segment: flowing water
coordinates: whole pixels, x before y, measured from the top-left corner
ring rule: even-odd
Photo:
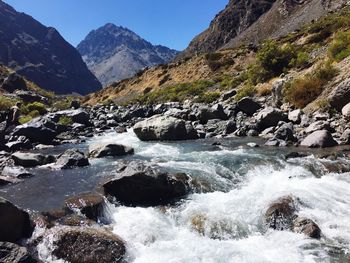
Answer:
[[[204,141],[173,143],[150,143],[140,142],[132,132],[122,134],[109,133],[92,139],[79,147],[85,149],[106,143],[120,143],[135,147],[135,155],[126,158],[146,160],[156,164],[166,171],[187,172],[201,189],[172,207],[148,208],[116,206],[109,204],[105,212],[112,222],[113,232],[122,237],[127,243],[127,253],[126,262],[144,263],[219,262],[350,262],[350,174],[327,173],[323,163],[314,157],[300,158],[286,160],[282,155],[293,149],[261,148],[251,148],[245,145],[248,141],[240,139],[232,139],[222,140],[220,146],[214,146],[211,141]],[[48,171],[43,168],[33,170],[37,175],[18,185],[0,189],[0,194],[23,207],[34,210],[43,210],[61,205],[66,196],[93,189],[105,177],[112,175],[118,160],[114,159],[91,160],[91,167],[64,171]],[[287,195],[292,195],[298,199],[298,214],[314,220],[322,230],[322,238],[318,240],[308,238],[303,235],[290,232],[267,229],[264,223],[263,216],[269,204],[278,198]],[[67,145],[54,151],[62,151]]]

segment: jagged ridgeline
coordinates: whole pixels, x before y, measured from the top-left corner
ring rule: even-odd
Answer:
[[[326,105],[324,98],[334,85],[349,74],[345,67],[348,47],[347,37],[349,30],[349,10],[348,3],[341,1],[314,1],[243,1],[230,1],[225,10],[220,13],[211,23],[210,28],[194,39],[186,50],[180,54],[175,62],[158,66],[141,71],[134,77],[117,82],[102,90],[87,97],[86,102],[90,103],[114,101],[125,104],[138,102],[149,104],[170,101],[181,101],[188,99],[199,102],[212,102],[216,100],[224,93],[233,89],[237,92],[236,101],[245,96],[256,96],[264,97],[270,95],[273,83],[282,73],[288,80],[288,85],[285,85],[284,99],[301,108],[305,107],[319,97],[316,104],[309,106],[316,107]],[[306,90],[311,90],[311,94],[305,95]],[[253,12],[254,16],[247,18]],[[236,16],[239,9],[240,15]]]
[[[101,84],[97,79],[89,70],[76,49],[72,46],[61,36],[57,30],[51,27],[46,27],[28,15],[20,13],[2,1],[0,1],[0,63],[14,70],[19,74],[34,82],[42,88],[61,94],[79,93],[84,95],[95,91],[101,88]]]

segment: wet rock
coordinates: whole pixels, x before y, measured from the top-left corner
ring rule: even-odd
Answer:
[[[332,147],[338,145],[338,144],[333,138],[329,131],[325,130],[319,130],[321,131],[316,131],[309,135],[302,141],[300,145],[303,146],[313,148],[319,148]]]
[[[288,116],[288,120],[292,122],[297,124],[301,122],[302,111],[299,109],[295,109],[297,110],[294,110],[290,112],[289,112]]]
[[[115,130],[117,133],[126,133],[127,131],[128,130],[124,127],[118,126],[120,127],[116,127]]]
[[[84,153],[76,149],[70,149],[58,156],[55,166],[61,169],[67,169],[75,167],[82,167],[90,165],[88,158],[85,157]]]
[[[350,118],[350,103],[349,103],[343,107],[342,110],[342,115],[347,118]]]
[[[49,248],[52,249],[52,255],[60,259],[73,263],[97,263],[95,262],[104,263],[115,263],[122,262],[124,255],[126,251],[124,242],[117,236],[101,229],[72,227],[55,227],[50,230],[44,238],[43,242],[54,245]]]
[[[238,101],[237,106],[238,110],[239,110],[245,113],[249,116],[251,116],[261,108],[261,105],[258,103],[253,99],[249,97],[245,97]]]
[[[39,154],[30,153],[16,152],[11,156],[15,163],[15,165],[18,165],[24,167],[32,167],[49,164],[49,163],[53,163],[55,160],[56,159],[52,156],[46,156]]]
[[[118,144],[109,144],[100,147],[90,152],[89,156],[95,158],[101,158],[109,156],[115,157],[118,156],[123,156],[135,153],[133,148]]]
[[[292,152],[285,155],[286,160],[287,159],[296,158],[300,158],[305,157],[308,155],[303,153],[297,152]]]
[[[30,150],[33,146],[28,139],[27,139],[23,136],[26,139],[24,140],[19,140],[6,143],[6,147],[12,152],[23,150]]]
[[[0,197],[0,241],[15,242],[23,238],[28,238],[31,236],[33,229],[28,213],[20,209],[8,201]]]
[[[98,217],[102,214],[104,203],[104,199],[102,195],[90,193],[88,194],[82,194],[74,197],[68,198],[65,202],[66,207],[72,211],[79,211],[89,219],[96,221],[98,220]]]
[[[270,228],[272,228],[276,230],[290,230],[293,222],[293,218],[295,214],[296,210],[295,204],[292,196],[287,196],[278,199],[271,204],[269,206],[265,213],[265,218],[266,222]]]
[[[309,219],[303,217],[299,217],[299,215],[297,218],[293,220],[293,227],[292,231],[296,233],[300,233],[304,234],[309,237],[319,239],[321,236],[321,230],[317,224],[313,221]]]
[[[22,179],[23,178],[32,177],[33,175],[25,169],[24,169],[21,167],[13,167],[5,166],[1,173],[1,176],[6,176],[6,177]]]
[[[131,162],[125,169],[125,170],[118,174],[116,179],[111,180],[103,185],[105,195],[114,197],[119,201],[124,204],[132,206],[152,206],[168,204],[170,202],[187,194],[189,190],[189,177],[185,174],[176,174],[162,173],[140,162]]]
[[[334,88],[328,97],[328,100],[332,107],[333,107],[339,111],[341,111],[344,106],[350,102],[350,77],[339,84]]]
[[[32,263],[36,262],[31,256],[27,249],[25,247],[21,247],[15,244],[7,242],[0,242],[0,262],[5,263]]]
[[[191,124],[179,119],[173,117],[161,116],[157,115],[143,121],[139,122],[135,125],[133,129],[138,138],[143,141],[158,141],[156,140],[165,141],[188,140],[193,139],[197,139],[198,135]]]
[[[261,132],[262,131],[273,126],[277,126],[277,124],[281,121],[287,121],[287,116],[280,110],[275,108],[269,107],[260,111],[256,117],[258,126]]]
[[[4,176],[0,175],[0,186],[2,186],[10,184],[16,184],[21,182],[21,180],[20,179],[12,178],[14,177]]]

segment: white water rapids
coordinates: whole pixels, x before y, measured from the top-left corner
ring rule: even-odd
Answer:
[[[280,149],[267,150],[260,148],[216,146],[202,142],[160,143],[141,143],[132,132],[118,135],[110,134],[89,141],[90,147],[107,143],[121,143],[135,148],[135,159],[144,159],[155,163],[166,170],[186,172],[203,186],[203,193],[193,193],[175,206],[163,208],[137,208],[109,205],[107,212],[113,223],[113,232],[123,238],[127,245],[126,262],[143,263],[210,263],[233,262],[251,263],[264,262],[289,263],[304,262],[349,262],[350,236],[350,174],[327,173],[320,161],[313,157],[284,160],[279,153]],[[298,214],[314,220],[322,230],[322,238],[318,240],[287,231],[275,231],[267,228],[264,223],[263,216],[269,204],[275,200],[286,195],[291,195],[298,200]]]

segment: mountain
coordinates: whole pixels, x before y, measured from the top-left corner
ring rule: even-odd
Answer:
[[[341,6],[346,4],[347,0],[230,0],[226,8],[217,15],[211,23],[209,28],[194,38],[190,43],[187,49],[180,54],[178,58],[188,57],[200,53],[213,52],[221,48],[230,48],[246,44],[256,44],[265,39],[280,37],[299,29],[304,25],[318,19],[333,10],[339,9]]]
[[[64,39],[57,30],[51,27],[46,27],[28,15],[18,12],[12,7],[0,0],[0,63],[1,63],[15,70],[19,74],[24,76],[29,80],[34,82],[43,88],[61,94],[75,93],[86,94],[100,89],[101,85],[94,75],[90,72],[77,50],[67,42]]]
[[[96,30],[91,31],[87,36],[76,48],[80,53],[90,69],[104,85],[127,78],[131,77],[144,68],[167,63],[174,59],[178,52],[163,46],[155,46],[145,40],[127,28],[121,27],[109,23],[104,26]]]

